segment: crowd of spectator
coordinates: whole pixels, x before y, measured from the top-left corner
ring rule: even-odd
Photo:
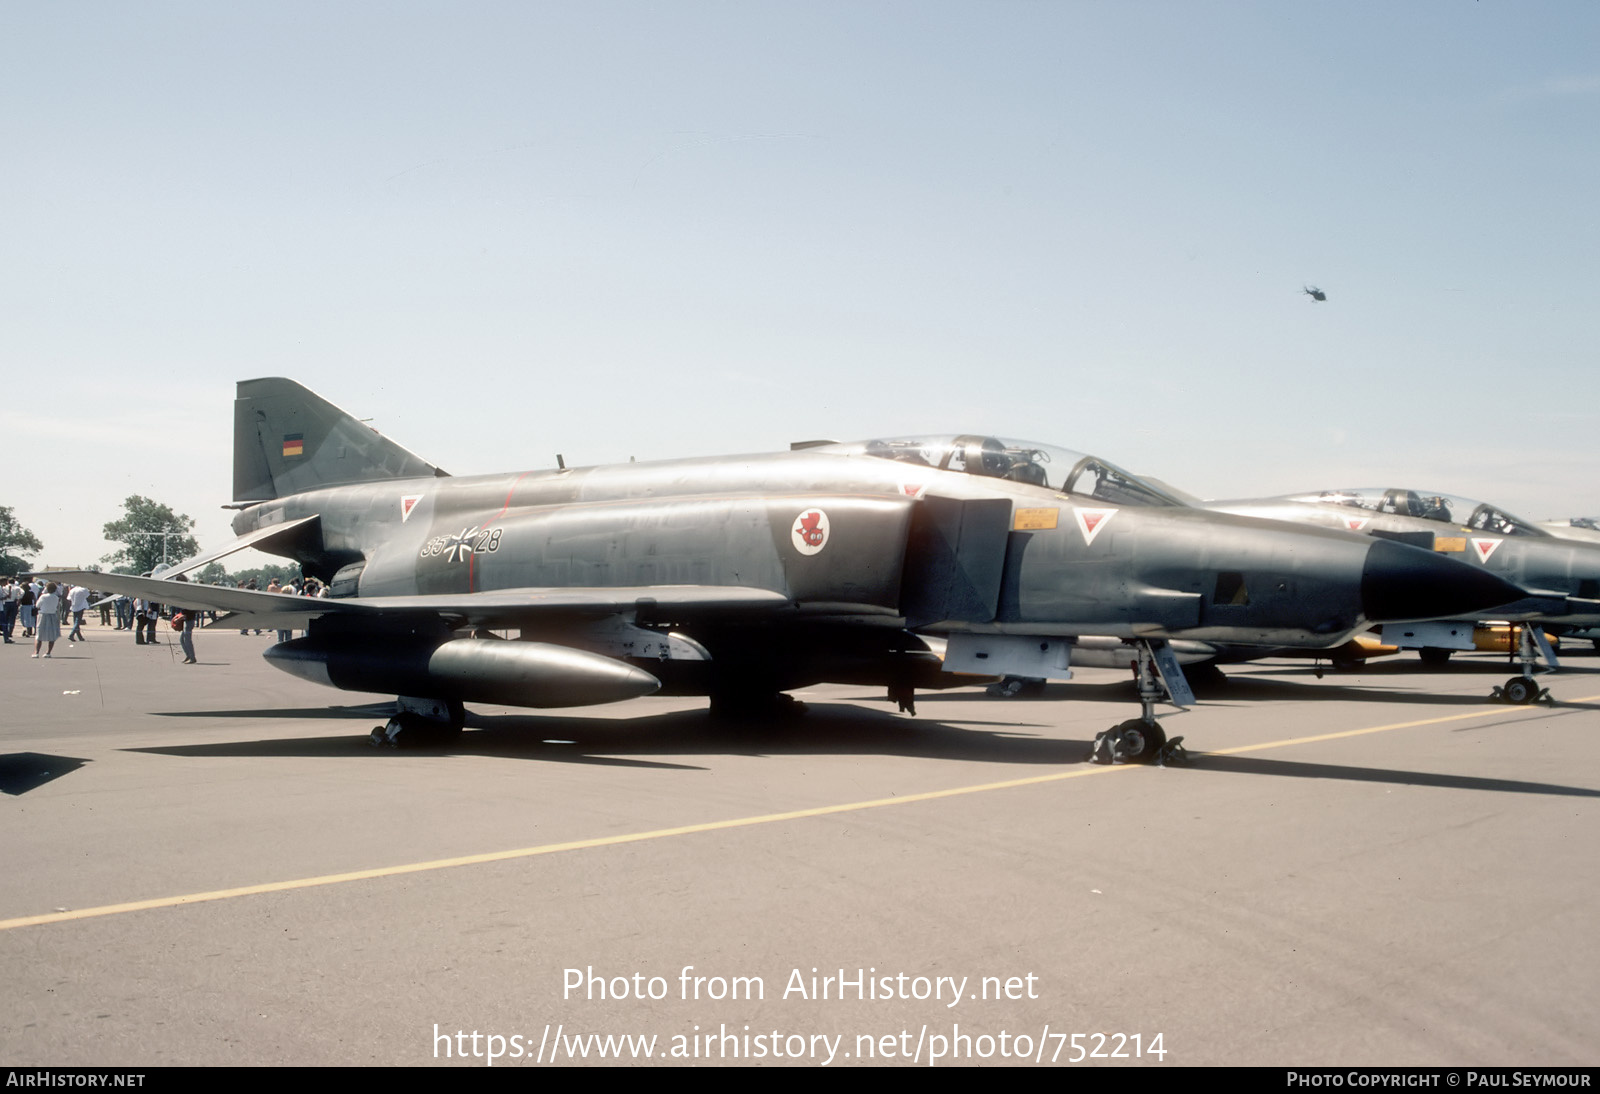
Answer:
[[[99,592],[86,586],[77,586],[21,575],[0,578],[0,631],[4,644],[16,644],[16,631],[24,639],[33,639],[34,658],[50,659],[70,614],[70,629],[65,636],[69,646],[88,641],[83,630],[85,613],[98,610],[100,626],[116,631],[132,631],[136,645],[158,645],[157,625],[165,619],[179,633],[185,664],[197,663],[193,643],[193,630],[203,619],[216,620],[216,611],[176,609],[148,599]],[[329,595],[327,586],[313,577],[295,577],[287,581],[273,578],[264,591],[273,593],[325,597]],[[278,630],[275,636],[280,643],[292,639],[292,631]],[[259,582],[252,578],[237,587],[257,590]],[[251,629],[241,629],[240,634],[251,635]],[[255,636],[264,632],[254,629]]]

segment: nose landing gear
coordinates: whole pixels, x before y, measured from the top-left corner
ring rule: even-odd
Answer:
[[[1134,669],[1142,710],[1141,718],[1127,720],[1097,735],[1087,758],[1090,762],[1110,764],[1121,763],[1154,763],[1159,765],[1188,762],[1188,755],[1182,744],[1182,735],[1169,740],[1154,713],[1156,703],[1167,701],[1183,710],[1195,703],[1194,696],[1171,649],[1164,641],[1141,640],[1135,641],[1137,660]]]
[[[1536,666],[1541,659],[1548,663],[1552,671],[1560,666],[1540,626],[1536,624],[1520,624],[1515,658],[1521,665],[1521,675],[1512,677],[1503,685],[1495,686],[1489,698],[1518,706],[1551,701],[1549,689],[1540,687],[1535,678]]]

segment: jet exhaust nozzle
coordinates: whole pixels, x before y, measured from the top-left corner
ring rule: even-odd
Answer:
[[[1375,623],[1457,618],[1522,599],[1526,595],[1521,588],[1486,570],[1416,547],[1384,539],[1375,539],[1370,547],[1362,570],[1361,595],[1364,616]]]
[[[547,643],[463,638],[450,640],[329,638],[313,636],[282,643],[267,650],[264,656],[277,668],[315,682],[343,689],[543,708],[579,706],[620,701],[654,693],[662,685],[654,676],[634,666],[595,653]]]

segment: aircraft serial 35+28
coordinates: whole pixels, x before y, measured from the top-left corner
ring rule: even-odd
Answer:
[[[1517,598],[1521,591],[1491,574],[1404,544],[1190,508],[1161,487],[1100,460],[1051,447],[969,435],[824,443],[777,453],[453,478],[291,380],[240,381],[235,405],[234,540],[150,579],[94,574],[95,585],[188,608],[232,612],[220,625],[309,630],[265,653],[277,668],[339,688],[398,695],[396,715],[373,735],[390,743],[435,740],[461,730],[467,701],[554,708],[620,700],[655,692],[709,695],[714,713],[773,709],[786,691],[822,682],[876,684],[910,710],[915,690],[951,687],[1006,674],[1064,679],[1079,636],[1109,636],[1133,646],[1143,714],[1101,734],[1094,751],[1104,761],[1161,759],[1168,742],[1152,711],[1156,700],[1193,701],[1167,640],[1178,638],[1272,646],[1334,646],[1375,622],[1456,615]],[[292,559],[331,587],[328,599],[190,584],[179,575],[248,546]]]

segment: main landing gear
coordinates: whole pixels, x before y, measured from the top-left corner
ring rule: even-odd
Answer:
[[[1154,713],[1156,703],[1167,701],[1183,710],[1196,701],[1170,648],[1163,640],[1141,640],[1134,641],[1137,657],[1134,672],[1142,709],[1141,718],[1127,720],[1097,735],[1087,758],[1091,762],[1111,764],[1120,763],[1185,763],[1189,760],[1180,735],[1169,740]]]
[[[916,717],[915,698],[915,691],[913,686],[901,683],[889,685],[887,695],[889,700],[896,703],[899,713],[908,713],[911,717]]]
[[[385,725],[374,727],[369,736],[373,747],[410,748],[446,745],[458,739],[464,726],[465,712],[463,704],[457,700],[422,699],[402,696],[396,700],[396,712]]]
[[[740,722],[754,719],[769,720],[784,720],[798,717],[806,712],[806,704],[787,693],[764,687],[720,687],[710,691],[709,715],[713,720]]]
[[[1001,681],[987,686],[985,692],[988,696],[1005,698],[1018,697],[1041,697],[1045,692],[1047,681],[1041,678],[1006,675]]]
[[[1512,624],[1520,631],[1514,657],[1521,667],[1521,675],[1511,677],[1504,685],[1495,686],[1489,698],[1518,706],[1551,701],[1549,690],[1539,686],[1534,677],[1539,660],[1545,660],[1552,670],[1559,668],[1559,663],[1539,624]]]

